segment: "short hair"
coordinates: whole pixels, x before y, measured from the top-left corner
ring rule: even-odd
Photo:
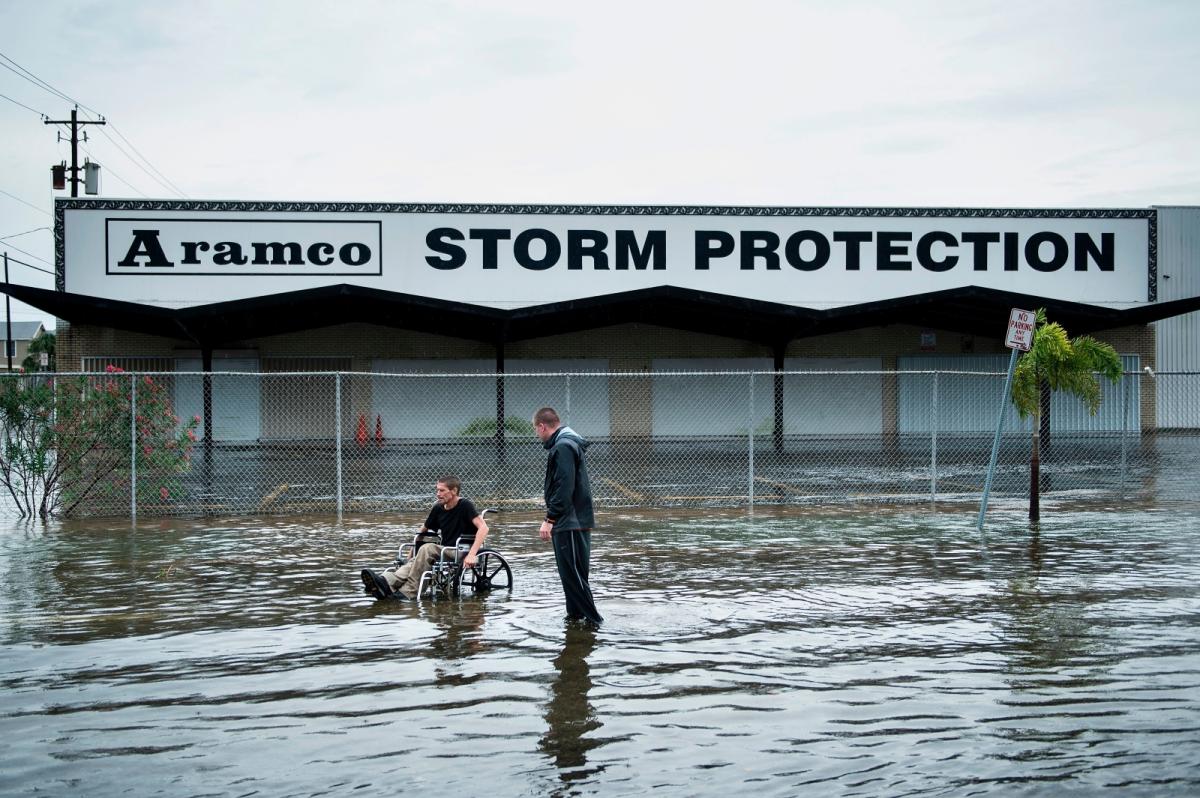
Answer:
[[[560,422],[560,418],[554,408],[548,406],[538,409],[533,417],[535,425],[539,423],[545,424],[549,426],[557,426]]]
[[[452,475],[446,475],[438,478],[437,483],[445,486],[449,489],[457,493],[460,492],[461,487],[461,483],[460,479]]]

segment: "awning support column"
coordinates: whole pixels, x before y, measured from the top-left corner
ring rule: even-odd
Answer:
[[[773,434],[774,449],[776,453],[782,453],[784,448],[784,375],[783,375],[787,342],[785,341],[776,344],[773,348],[773,361],[774,379],[773,402],[774,415]]]
[[[210,498],[213,492],[212,479],[212,440],[213,418],[212,384],[213,352],[212,347],[202,347],[202,404],[203,424],[204,428],[202,442],[202,471],[205,496]]]
[[[495,366],[496,378],[496,428],[494,437],[498,464],[503,467],[506,463],[505,414],[505,343],[503,334],[496,344],[496,362]]]

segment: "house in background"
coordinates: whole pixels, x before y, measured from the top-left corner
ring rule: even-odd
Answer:
[[[41,336],[45,331],[44,324],[39,321],[10,321],[12,342],[16,343],[11,362],[13,371],[19,371],[23,361],[28,354],[31,342]],[[6,327],[0,324],[0,339],[5,340],[5,347],[0,348],[0,370],[9,371],[9,362],[6,356],[7,348]]]

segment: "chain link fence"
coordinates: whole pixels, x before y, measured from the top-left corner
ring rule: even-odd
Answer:
[[[63,473],[57,489],[69,495],[56,511],[70,515],[132,516],[318,513],[335,515],[427,509],[437,476],[455,474],[478,505],[530,509],[540,507],[545,452],[533,434],[530,418],[540,406],[553,405],[567,423],[592,443],[588,451],[595,501],[602,507],[912,504],[979,503],[1000,407],[1006,414],[992,501],[1028,500],[1032,428],[1002,397],[1005,373],[952,371],[805,371],[795,372],[538,373],[534,374],[222,373],[171,372],[38,375],[20,378],[54,393],[54,424],[85,424],[109,413],[96,447]],[[1173,503],[1194,501],[1193,475],[1200,464],[1200,374],[1128,371],[1117,385],[1105,384],[1100,412],[1090,416],[1077,400],[1055,394],[1041,441],[1042,501]],[[6,418],[7,462],[13,461],[13,418]],[[76,400],[108,394],[103,406]],[[18,497],[10,475],[5,500]],[[49,451],[50,463],[66,454]]]

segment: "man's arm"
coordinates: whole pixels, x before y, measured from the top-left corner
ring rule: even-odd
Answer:
[[[555,523],[572,510],[572,499],[575,488],[576,471],[573,453],[568,445],[555,447],[551,452],[552,473],[550,486],[546,496],[546,517],[539,530],[540,536],[543,540],[549,540]]]
[[[482,516],[476,516],[471,520],[477,532],[474,541],[464,560],[465,567],[472,567],[476,564],[478,551],[488,535],[489,529]]]

